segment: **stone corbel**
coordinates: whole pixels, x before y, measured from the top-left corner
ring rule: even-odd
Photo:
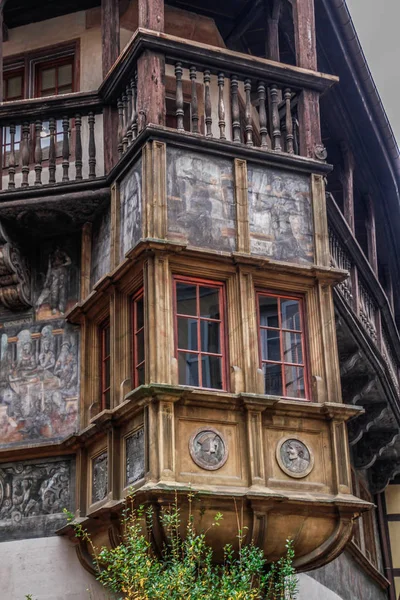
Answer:
[[[3,224],[0,222],[0,303],[5,307],[14,311],[25,309],[32,306],[31,287],[31,280],[30,271],[18,245],[12,241]]]

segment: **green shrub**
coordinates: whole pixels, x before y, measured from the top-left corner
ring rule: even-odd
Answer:
[[[159,557],[155,554],[149,539],[153,524],[153,513],[151,508],[134,508],[133,497],[129,498],[121,519],[123,541],[115,548],[95,548],[87,531],[79,524],[73,523],[73,515],[68,515],[77,536],[87,541],[91,547],[97,572],[97,578],[108,590],[118,594],[123,594],[122,598],[132,600],[249,600],[295,600],[297,592],[297,579],[293,565],[294,552],[291,541],[286,542],[287,554],[277,562],[268,567],[262,550],[251,543],[247,545],[243,544],[244,532],[238,531],[238,552],[234,551],[232,545],[224,546],[224,560],[221,565],[214,562],[212,549],[207,542],[207,531],[199,532],[194,528],[192,510],[192,495],[188,495],[190,510],[184,539],[180,537],[181,517],[177,501],[160,516],[162,523],[168,534],[169,541]],[[212,527],[218,527],[223,517],[219,512],[215,517]]]

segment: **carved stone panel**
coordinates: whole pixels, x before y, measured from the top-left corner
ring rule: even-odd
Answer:
[[[91,500],[92,504],[98,502],[102,500],[107,496],[108,488],[108,455],[106,450],[104,452],[92,459],[92,489]]]
[[[90,284],[92,288],[110,269],[111,229],[111,216],[110,209],[109,206],[106,210],[94,224],[92,230],[92,246],[91,265]]]
[[[250,245],[252,253],[269,257],[273,259],[297,263],[312,262],[314,250],[313,237],[313,222],[311,202],[310,177],[276,169],[261,167],[249,164],[248,172],[249,216],[251,241]]]
[[[17,326],[12,322],[3,322],[0,331],[0,447],[60,439],[74,432],[77,427],[79,384],[79,331],[62,320],[45,323]]]
[[[132,248],[136,245],[142,236],[142,161],[140,158],[135,165],[123,179],[120,185],[120,252],[122,257]]]
[[[189,449],[191,457],[196,464],[206,470],[216,470],[222,467],[225,463],[228,457],[228,448],[225,440],[220,432],[213,428],[209,427],[210,428],[203,428],[192,435],[192,436],[189,442]]]
[[[232,162],[227,160],[215,157],[208,158],[204,155],[180,150],[173,148],[167,148],[167,191],[168,213],[168,238],[199,247],[205,247],[210,249],[230,251],[236,250],[235,223],[236,217],[235,210]]]
[[[64,509],[72,510],[74,494],[74,464],[71,459],[46,459],[16,463],[0,464],[0,541],[37,537],[42,537],[54,535],[55,531],[65,524]]]
[[[145,443],[144,428],[142,427],[125,438],[126,473],[126,480],[125,485],[128,486],[132,485],[144,477],[145,473]]]
[[[13,311],[23,309],[32,305],[31,290],[31,273],[26,260],[17,244],[11,240],[6,231],[3,224],[0,223],[0,303],[5,307]]]

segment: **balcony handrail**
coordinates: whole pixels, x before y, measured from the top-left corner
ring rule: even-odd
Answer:
[[[25,99],[0,103],[0,121],[2,125],[18,122],[25,119],[33,120],[36,117],[41,118],[62,115],[72,116],[77,112],[100,112],[103,106],[103,102],[97,91],[90,91],[88,92],[76,92],[54,96]]]
[[[199,68],[209,69],[216,74],[221,71],[227,76],[235,75],[257,80],[262,80],[290,87],[295,90],[306,89],[314,90],[323,93],[339,81],[338,77],[258,57],[181,38],[167,34],[140,28],[139,27],[106,76],[99,88],[99,95],[108,103],[115,102],[129,79],[138,58],[145,50],[151,50],[164,55],[169,62],[180,61],[185,67],[195,63]]]
[[[328,221],[331,225],[345,247],[348,255],[353,264],[361,276],[369,294],[380,311],[382,319],[382,325],[385,325],[385,331],[393,348],[395,351],[398,364],[400,365],[400,336],[392,312],[387,295],[358,242],[352,232],[340,209],[331,193],[327,193],[327,203]]]

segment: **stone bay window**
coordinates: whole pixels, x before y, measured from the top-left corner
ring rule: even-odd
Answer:
[[[373,199],[352,188],[366,181],[330,129],[340,120],[325,107],[340,102],[329,90],[340,84],[329,62],[317,71],[314,0],[255,3],[253,16],[264,24],[252,33],[250,20],[241,24],[245,1],[221,3],[221,16],[208,1],[191,3],[157,0],[51,2],[34,18],[23,17],[28,0],[7,1],[4,6],[1,119],[3,176],[0,197],[1,388],[5,399],[0,406],[0,480],[10,496],[21,465],[26,472],[34,465],[40,486],[52,485],[52,468],[65,483],[65,505],[101,540],[116,541],[115,524],[129,489],[134,488],[138,502],[153,503],[156,514],[178,494],[184,515],[190,488],[207,498],[202,526],[207,527],[217,510],[225,514],[213,544],[232,543],[231,532],[236,528],[235,499],[243,508],[243,527],[271,561],[283,555],[287,538],[295,539],[296,566],[301,572],[320,567],[335,559],[349,542],[358,561],[376,571],[379,563],[369,544],[352,542],[354,520],[370,509],[374,496],[352,488],[350,465],[369,472],[370,491],[380,493],[393,475],[390,462],[396,458],[400,347],[396,326],[396,281],[387,251],[379,264]],[[57,506],[50,512],[35,491],[37,527],[50,514],[62,534],[74,536]],[[368,209],[367,235],[360,246],[353,225],[354,196]],[[46,46],[44,22],[62,33],[58,49],[50,35]],[[16,538],[26,536],[28,515],[21,507]],[[75,540],[81,562],[90,570],[91,560],[82,541]],[[327,140],[335,165],[330,164],[321,139]],[[343,214],[333,195],[339,189]],[[219,453],[206,452],[212,441]]]

